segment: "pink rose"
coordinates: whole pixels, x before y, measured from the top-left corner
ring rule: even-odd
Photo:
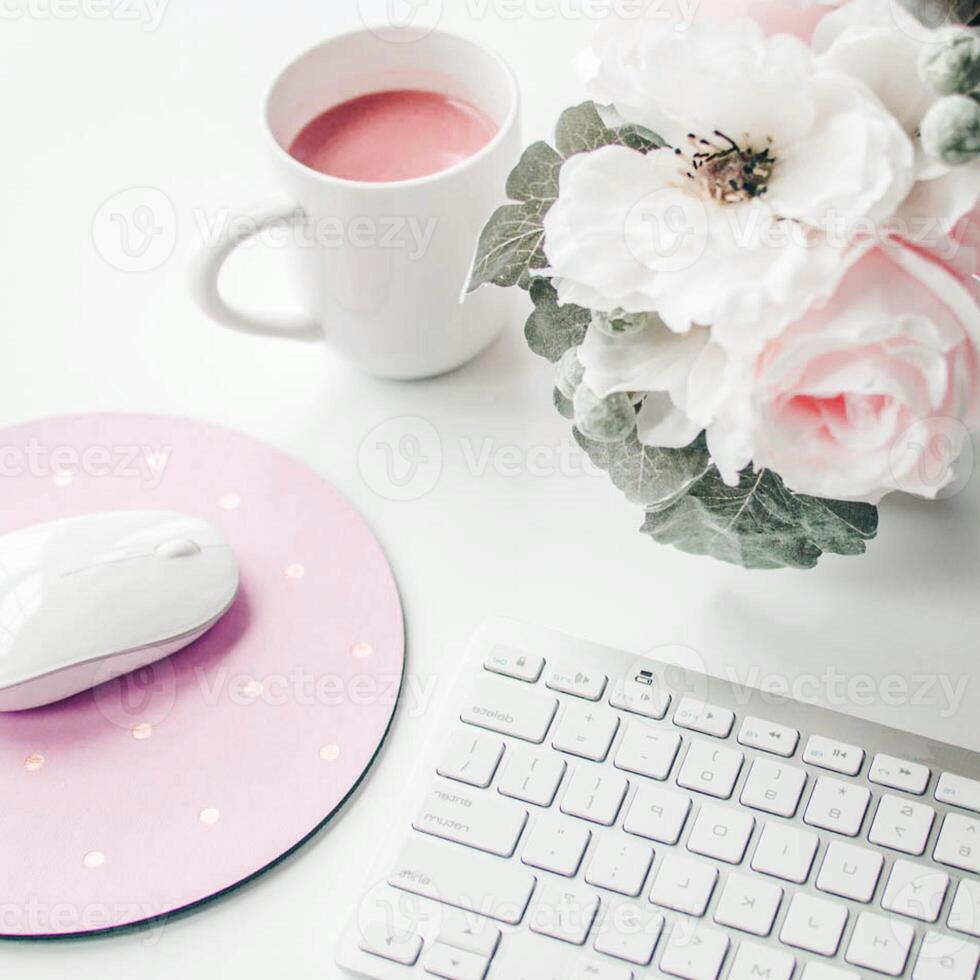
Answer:
[[[967,437],[967,428],[980,424],[980,309],[968,275],[918,249],[895,243],[866,248],[847,272],[834,296],[768,343],[747,372],[737,404],[723,426],[708,436],[723,468],[742,465],[751,457],[757,469],[768,468],[778,473],[792,490],[816,496],[876,503],[889,492],[899,490],[933,498],[956,477],[953,467]]]

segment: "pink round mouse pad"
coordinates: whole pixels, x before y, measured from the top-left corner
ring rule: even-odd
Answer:
[[[238,433],[185,420],[146,416],[96,415],[34,422],[0,432],[0,534],[59,518],[121,510],[173,510],[214,523],[238,556],[242,591],[229,613],[204,638],[168,659],[46,708],[0,715],[2,937],[50,937],[92,933],[142,923],[213,898],[274,864],[321,826],[351,794],[378,751],[393,716],[404,666],[404,627],[399,597],[390,567],[375,537],[355,510],[315,472],[270,447]]]

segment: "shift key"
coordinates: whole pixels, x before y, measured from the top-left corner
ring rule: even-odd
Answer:
[[[507,858],[513,854],[528,818],[527,812],[509,801],[480,792],[470,792],[452,787],[437,786],[427,796],[413,824],[417,831]]]
[[[545,738],[557,711],[558,703],[556,699],[518,682],[487,675],[477,681],[464,704],[460,718],[464,723],[540,745]]]
[[[392,887],[509,924],[518,924],[522,920],[537,881],[522,864],[502,861],[476,852],[463,851],[433,840],[419,837],[409,840],[405,845],[387,881]]]

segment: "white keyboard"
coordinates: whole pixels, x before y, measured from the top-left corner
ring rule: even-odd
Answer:
[[[475,980],[632,980],[664,976],[689,980],[850,980],[857,977],[906,976],[916,980],[974,980],[980,961],[980,755],[795,702],[516,623],[496,621],[482,628],[472,642],[455,700],[423,769],[419,797],[392,813],[392,841],[342,940],[337,962],[355,974],[380,980],[415,977]]]

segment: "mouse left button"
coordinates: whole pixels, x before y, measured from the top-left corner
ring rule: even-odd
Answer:
[[[189,557],[199,554],[202,549],[197,543],[189,539],[174,539],[158,545],[155,552],[159,557],[167,559]]]

